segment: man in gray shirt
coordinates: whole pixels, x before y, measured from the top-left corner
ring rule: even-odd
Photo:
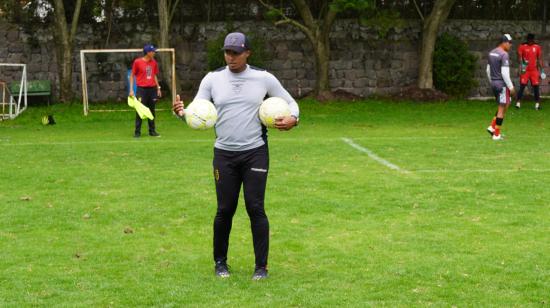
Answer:
[[[291,116],[276,119],[275,128],[288,131],[298,124],[299,108],[296,102],[275,77],[264,70],[248,65],[247,60],[251,54],[250,45],[245,35],[238,32],[227,34],[223,45],[224,57],[227,65],[207,74],[202,80],[195,99],[205,99],[213,102],[218,113],[218,119],[215,125],[216,139],[214,146],[213,168],[217,197],[217,211],[214,221],[213,251],[216,275],[224,278],[230,275],[227,263],[227,255],[233,216],[236,210],[241,184],[243,187],[245,204],[251,223],[255,256],[255,269],[252,279],[257,280],[267,278],[267,264],[269,245],[269,224],[264,208],[265,191],[269,166],[269,155],[267,139],[267,128],[261,124],[258,115],[260,105],[266,96],[283,98],[289,105]],[[172,109],[181,118],[186,114],[178,95]]]
[[[515,89],[510,77],[510,62],[508,52],[512,45],[512,37],[508,34],[504,34],[501,38],[498,46],[489,52],[486,72],[498,105],[498,108],[496,114],[487,130],[492,136],[492,140],[503,140],[502,136],[500,132],[500,128],[503,123],[504,117],[510,103],[510,96],[515,95]]]

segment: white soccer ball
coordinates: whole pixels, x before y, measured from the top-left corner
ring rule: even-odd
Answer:
[[[286,117],[291,115],[289,106],[287,102],[283,99],[279,97],[271,97],[262,102],[259,109],[259,117],[261,121],[265,126],[270,127],[275,127],[275,119],[281,117]]]
[[[201,130],[205,130],[210,128],[214,126],[217,120],[217,112],[214,104],[207,100],[203,99],[197,99],[192,101],[185,110],[185,118],[187,125],[193,129]]]

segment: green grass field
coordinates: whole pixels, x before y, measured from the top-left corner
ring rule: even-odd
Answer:
[[[550,169],[549,108],[537,112],[526,102],[522,110],[510,110],[503,127],[506,141],[492,142],[485,130],[496,108],[492,102],[405,103],[374,101],[320,104],[303,100],[300,127],[289,132],[270,131],[271,162],[265,207],[271,224],[270,279],[262,282],[252,282],[253,252],[249,223],[242,199],[234,221],[229,254],[232,276],[225,281],[213,277],[212,224],[216,206],[211,164],[214,133],[193,131],[166,111],[158,112],[157,125],[162,137],[133,139],[133,113],[93,113],[84,118],[80,105],[66,107],[55,105],[57,126],[43,126],[39,123],[45,108],[31,108],[14,121],[0,122],[0,307],[41,306],[153,306],[172,307],[195,306],[392,306],[550,306]],[[374,159],[374,155],[400,168],[395,170]]]

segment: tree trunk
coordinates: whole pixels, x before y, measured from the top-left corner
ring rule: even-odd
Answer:
[[[114,11],[116,7],[117,3],[117,0],[107,0],[105,3],[105,12],[106,18],[107,30],[106,39],[104,47],[107,48],[108,45],[109,47],[110,38],[112,30],[112,26]]]
[[[158,0],[159,20],[159,28],[160,32],[159,37],[159,47],[164,48],[170,48],[170,33],[171,23],[175,10],[175,9],[178,4],[179,0]],[[161,66],[161,74],[164,80],[164,83],[169,87],[170,91],[174,91],[178,92],[178,89],[172,89],[171,76],[171,60],[170,55],[166,54],[162,54],[160,58]],[[176,86],[177,88],[177,81]]]
[[[316,70],[316,83],[314,91],[314,95],[321,95],[325,93],[330,92],[329,73],[330,49],[328,38],[319,38],[317,37],[315,41],[312,41],[312,45],[316,47],[314,49],[316,64],[315,62]],[[328,34],[324,36],[328,37]]]
[[[305,0],[293,0],[293,2],[304,23],[303,25],[296,22],[290,24],[298,27],[308,38],[312,44],[315,55],[316,64],[315,64],[317,77],[314,91],[314,95],[317,96],[330,92],[329,73],[330,49],[330,42],[329,37],[333,23],[334,23],[337,13],[334,9],[329,8],[321,20],[315,20],[311,10]]]
[[[435,46],[435,44],[440,26],[444,23],[448,16],[454,3],[457,0],[437,0],[434,4],[434,6],[429,16],[424,20],[422,35],[422,44],[420,54],[420,58],[418,82],[418,87],[422,89],[429,89],[433,88],[433,57]]]
[[[74,93],[72,89],[72,74],[73,60],[72,56],[74,37],[76,33],[82,0],[77,0],[70,29],[68,27],[63,0],[54,0],[54,15],[55,13],[54,24],[57,31],[55,32],[57,55],[58,73],[60,84],[60,101],[65,102],[72,100],[74,97]]]
[[[547,14],[548,5],[547,4],[547,0],[543,0],[543,11],[542,24],[541,31],[543,35],[546,34],[547,26],[546,26],[548,21]]]
[[[61,73],[59,77],[60,79],[60,91],[61,89],[60,101],[67,102],[71,101],[74,97],[74,93],[72,87],[72,47],[68,43],[64,42],[62,48],[62,63],[60,69],[61,69]]]
[[[315,96],[325,95],[330,93],[329,73],[330,47],[330,42],[329,37],[332,26],[336,18],[337,13],[336,9],[330,6],[324,10],[320,17],[315,18],[306,0],[292,0],[294,6],[302,19],[303,23],[297,21],[288,17],[279,10],[279,16],[283,19],[275,23],[276,25],[283,24],[289,24],[295,27],[304,33],[312,45],[315,55],[316,83],[313,91]],[[258,0],[261,4],[270,9],[276,10],[274,7],[266,3],[266,1]]]

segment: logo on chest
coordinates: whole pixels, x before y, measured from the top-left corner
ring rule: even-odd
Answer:
[[[234,80],[230,81],[232,91],[236,94],[239,94],[242,90],[244,88],[245,80]]]

